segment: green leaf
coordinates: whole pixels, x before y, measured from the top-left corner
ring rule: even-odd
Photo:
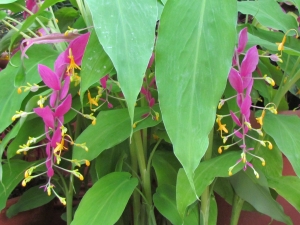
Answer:
[[[263,127],[264,131],[272,137],[276,143],[281,152],[287,157],[291,164],[298,177],[300,177],[300,163],[299,165],[300,157],[299,151],[300,141],[299,136],[297,132],[294,132],[299,129],[300,123],[300,118],[296,116],[288,115],[275,115],[270,113],[266,113],[266,115],[264,119],[264,123]]]
[[[229,178],[235,191],[240,197],[248,202],[253,205],[256,210],[286,224],[293,224],[290,218],[284,214],[283,208],[281,207],[279,203],[274,200],[270,193],[268,188],[260,185],[257,182],[257,180],[250,170],[245,171],[247,172],[242,171]]]
[[[58,25],[61,32],[66,32],[64,31],[68,30],[68,26],[72,26],[74,22],[79,16],[79,11],[76,10],[72,7],[65,7],[61,8],[56,11],[55,12],[55,17],[58,21]]]
[[[10,207],[6,212],[6,217],[10,218],[19,213],[25,211],[36,208],[43,205],[48,203],[49,202],[53,199],[54,199],[55,195],[53,194],[49,197],[45,191],[41,188],[39,186],[35,186],[23,193],[18,202]]]
[[[131,123],[133,122],[134,108],[136,100],[141,88],[142,82],[149,60],[151,56],[155,39],[155,29],[157,18],[157,0],[126,0],[118,1],[96,0],[87,0],[86,2],[91,12],[95,29],[99,40],[107,54],[111,59],[116,69],[119,82],[123,93],[127,102]]]
[[[198,224],[199,218],[199,214],[198,205],[193,206],[189,208],[188,215],[187,214],[183,222],[177,210],[176,205],[176,193],[175,186],[168,184],[162,184],[156,189],[156,193],[153,196],[153,201],[155,206],[160,213],[169,220],[172,224],[177,225],[182,225],[180,224],[189,225],[193,225]]]
[[[164,184],[176,185],[176,180],[178,171],[181,166],[176,157],[175,157],[173,152],[161,151],[156,151],[153,157],[152,162],[155,172],[157,178],[158,186],[160,186]]]
[[[80,89],[81,102],[82,102],[84,95],[84,94],[89,87],[93,84],[97,82],[99,82],[100,78],[110,73],[113,69],[113,65],[110,59],[99,42],[95,32],[93,30],[90,36],[90,37],[90,38],[88,42],[82,62],[82,69],[80,73],[81,78]]]
[[[11,160],[9,164],[5,164],[2,166],[3,172],[3,177],[2,182],[0,185],[0,210],[1,210],[5,207],[6,203],[6,201],[13,190],[19,183],[23,178],[24,180],[24,173],[26,169],[27,169],[36,163],[37,162],[31,162],[29,163],[24,161],[18,160]]]
[[[160,22],[156,51],[156,78],[162,115],[167,132],[174,146],[174,151],[176,156],[184,167],[185,171],[188,175],[189,181],[192,182],[192,176],[208,146],[208,135],[212,128],[215,121],[215,117],[216,107],[225,88],[227,77],[232,61],[231,62],[236,36],[236,1],[184,1],[168,0],[163,11]],[[224,36],[226,36],[226,45],[224,45]]]
[[[250,14],[256,18],[259,22],[261,24],[266,27],[269,27],[277,30],[281,30],[285,32],[292,28],[297,30],[298,26],[296,20],[291,15],[284,13],[277,2],[273,0],[261,0],[259,1],[245,1],[237,2],[238,8],[239,11],[244,14]]]
[[[268,179],[268,183],[271,188],[272,188],[280,195],[284,198],[299,211],[300,211],[300,204],[299,199],[294,196],[300,196],[300,180],[298,177],[290,176],[282,176],[280,177]]]
[[[27,143],[29,137],[37,137],[41,135],[45,132],[44,130],[44,126],[45,126],[41,119],[42,118],[36,118],[25,122],[19,131],[19,132],[15,139],[12,141],[7,150],[7,158],[11,158],[16,155],[16,152],[19,148],[19,146]],[[43,135],[43,137],[37,140],[37,142],[38,142],[45,137]]]
[[[5,69],[0,72],[0,88],[1,92],[0,99],[1,104],[0,111],[0,116],[1,120],[0,127],[0,133],[8,126],[12,123],[11,119],[15,112],[20,109],[22,101],[24,100],[28,93],[17,94],[17,88],[14,87],[14,80],[11,75],[16,73],[18,69],[9,64]],[[38,46],[32,46],[27,52],[29,59],[24,59],[24,65],[26,69],[26,82],[32,83],[38,83],[42,80],[39,74],[38,75],[37,64],[43,64],[52,67],[55,60],[58,54],[50,45],[40,45]],[[20,53],[16,53],[12,59],[12,63],[15,65],[20,65]],[[41,57],[42,54],[45,57]]]
[[[112,225],[117,222],[123,211],[130,197],[138,183],[138,180],[135,178],[131,178],[131,174],[124,172],[115,172],[105,176],[95,183],[86,193],[81,201],[77,210],[71,225],[94,224],[100,223],[107,225]],[[95,206],[97,207],[90,207]]]
[[[81,147],[74,146],[73,159],[83,159],[92,160],[98,156],[101,152],[114,146],[120,143],[130,136],[131,130],[131,124],[127,109],[115,109],[117,110],[105,111],[101,111],[97,117],[97,121],[96,125],[91,125],[79,136],[75,142],[79,144],[81,143],[85,143],[89,150],[87,152],[80,148]],[[149,117],[141,122],[139,127],[138,125],[134,130],[134,132],[147,127],[151,127],[156,125],[162,121],[155,121],[150,117]],[[135,120],[140,120],[142,117],[142,115],[149,112],[149,107],[145,107],[141,108],[135,108]],[[157,110],[155,105],[154,109]]]
[[[2,11],[0,11],[0,18],[1,20],[5,18],[7,16],[6,12]]]

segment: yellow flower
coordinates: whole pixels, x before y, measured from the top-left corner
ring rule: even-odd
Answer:
[[[222,131],[225,131],[223,132],[228,133],[228,131],[226,127],[226,124],[222,124],[221,122],[221,118],[219,116],[216,120],[216,122],[217,122],[219,127],[218,130],[219,131],[221,131],[221,135],[222,135]]]
[[[265,110],[263,110],[261,116],[257,118],[256,119],[257,123],[261,125],[262,127],[263,123],[263,119],[265,115]]]
[[[71,70],[72,72],[73,75],[74,73],[74,69],[78,69],[81,70],[81,69],[75,62],[74,57],[72,53],[72,49],[70,47],[69,50],[69,55],[68,57],[70,60],[69,66],[67,68],[67,72],[69,75]]]
[[[92,98],[90,93],[88,90],[88,101],[90,105],[90,109],[92,110],[92,105],[98,106],[98,104],[95,98]]]
[[[282,40],[282,42],[278,43],[275,44],[278,45],[278,51],[283,51],[284,49],[284,45],[286,41],[286,36],[285,34]]]

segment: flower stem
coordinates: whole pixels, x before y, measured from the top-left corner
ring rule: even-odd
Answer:
[[[244,202],[245,201],[241,198],[236,194],[235,194],[233,202],[232,209],[230,225],[238,225],[238,222],[242,208]]]
[[[70,174],[69,187],[67,191],[66,200],[67,205],[66,206],[67,225],[70,225],[72,221],[73,217],[73,183],[74,175],[72,174]]]

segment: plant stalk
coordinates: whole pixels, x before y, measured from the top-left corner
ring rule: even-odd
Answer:
[[[204,225],[208,225],[209,217],[210,199],[210,186],[207,186],[201,196],[201,203],[200,212],[203,216]],[[203,158],[203,161],[207,161],[207,160],[211,159],[213,147],[213,143],[214,129],[212,129],[209,134],[209,145],[207,150]]]
[[[234,198],[232,208],[231,218],[230,223],[230,225],[238,225],[238,222],[242,208],[244,201],[244,200],[237,195],[236,193],[234,196]]]

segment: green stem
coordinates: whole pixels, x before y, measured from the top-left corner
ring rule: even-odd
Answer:
[[[137,132],[133,133],[133,141],[135,144],[135,152],[136,154],[142,181],[143,192],[147,200],[146,205],[149,221],[152,221],[151,224],[156,224],[155,220],[153,221],[154,214],[152,205],[152,203],[151,182],[150,173],[147,169],[146,161],[144,152],[141,134],[140,132]]]
[[[70,174],[70,178],[68,191],[66,197],[66,209],[67,221],[67,225],[70,225],[72,221],[73,213],[73,181],[74,177],[73,174]]]
[[[12,29],[16,31],[16,32],[20,32],[20,34],[25,38],[30,38],[30,36],[29,36],[23,32],[21,32],[20,31],[20,30],[6,21],[5,20],[1,20],[2,24],[3,23]]]
[[[244,202],[245,201],[241,198],[236,194],[235,194],[233,202],[232,209],[230,225],[238,225],[238,222],[239,218],[242,208]]]
[[[207,186],[201,196],[201,205],[200,212],[203,216],[204,225],[208,225],[209,217],[210,199],[210,186]],[[211,159],[213,148],[213,143],[214,129],[212,129],[208,137],[209,137],[209,145],[207,150],[204,156],[203,161],[207,161],[207,160]]]
[[[286,83],[284,83],[282,82],[277,91],[275,97],[274,95],[273,103],[278,107],[279,104],[281,100],[289,90],[295,83],[299,78],[300,80],[300,70],[298,70],[292,78],[286,81]]]
[[[134,190],[132,198],[133,204],[133,224],[135,225],[139,225],[140,210],[141,208],[140,202],[139,187],[138,187]],[[135,152],[134,142],[131,142],[130,145],[131,166],[132,172],[133,170],[132,175],[133,177],[137,177],[137,173],[138,168],[136,155]]]

